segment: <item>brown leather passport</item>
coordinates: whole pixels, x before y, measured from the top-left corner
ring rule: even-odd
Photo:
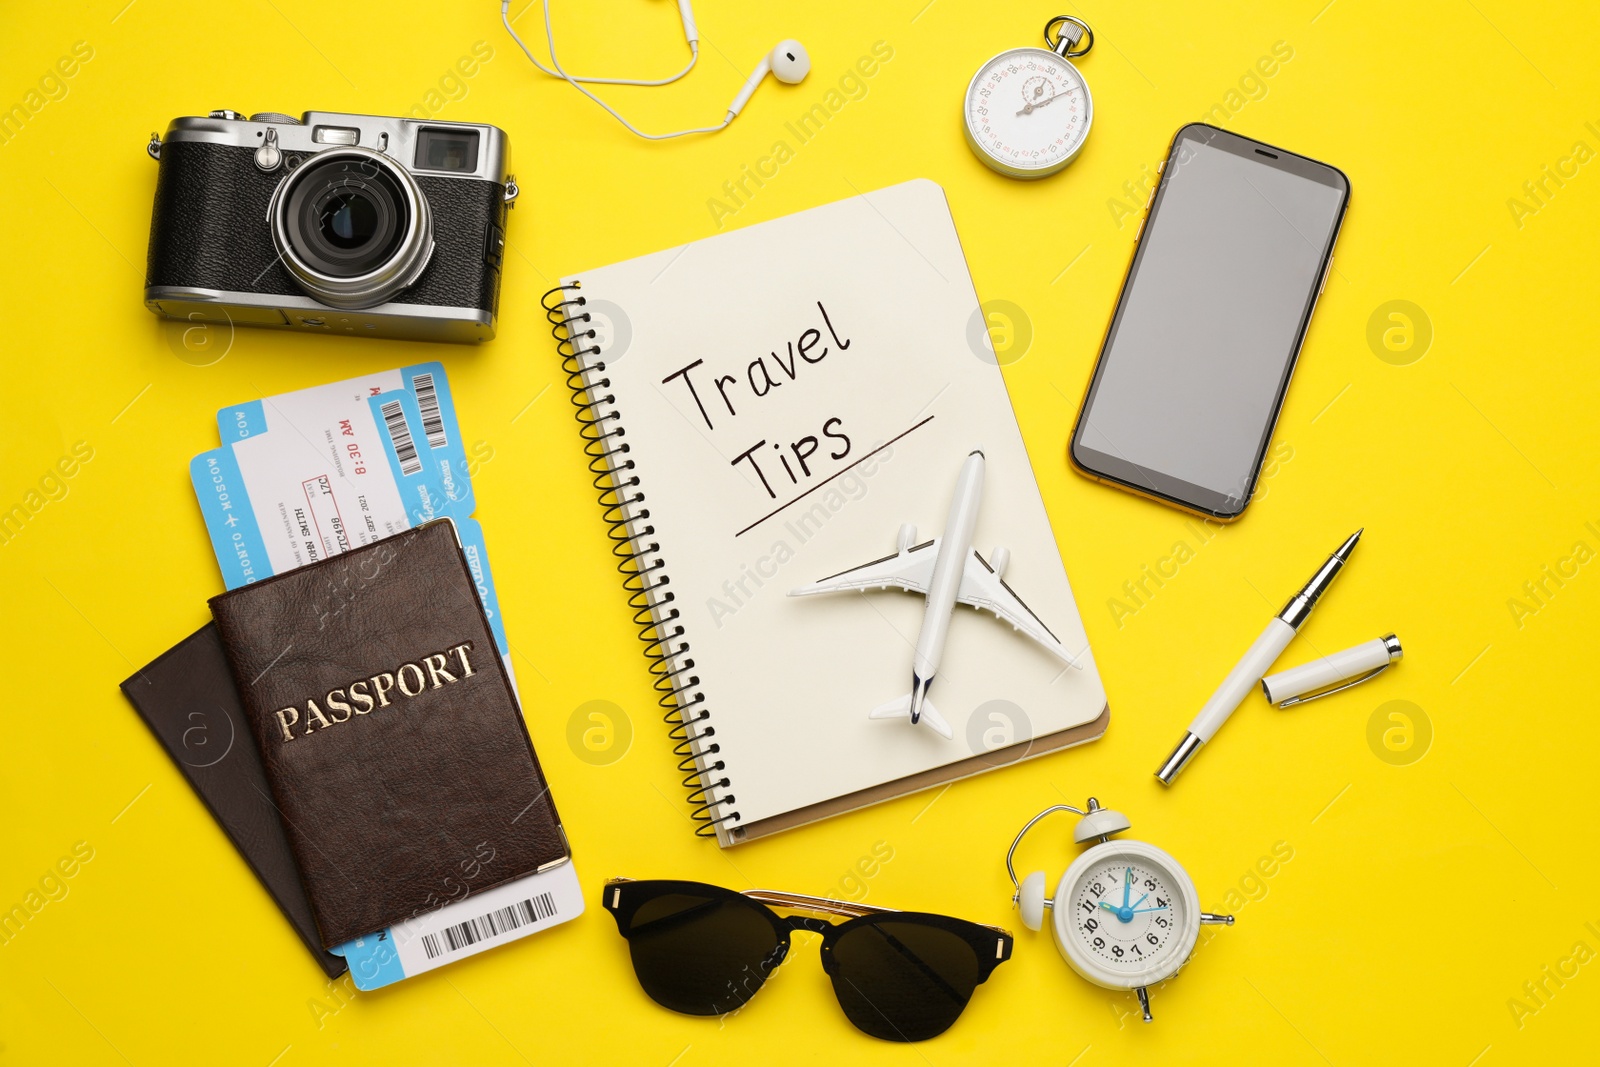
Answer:
[[[122,689],[330,978],[339,977],[347,968],[344,959],[323,950],[306,893],[268,785],[257,746],[244,717],[215,625],[208,624],[122,683]]]
[[[569,859],[567,842],[452,524],[440,520],[221,595],[209,601],[239,694],[326,948],[335,946]]]

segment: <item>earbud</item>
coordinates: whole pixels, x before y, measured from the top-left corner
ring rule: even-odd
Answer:
[[[745,82],[728,108],[725,122],[729,122],[738,115],[767,74],[771,73],[781,82],[788,84],[798,84],[809,74],[811,63],[805,47],[796,40],[789,39],[780,42],[758,65]]]
[[[678,0],[680,16],[686,40],[693,48],[698,42],[698,32],[690,0]]]

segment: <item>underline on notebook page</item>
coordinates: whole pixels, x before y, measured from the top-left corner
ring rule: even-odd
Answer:
[[[861,463],[882,451],[933,420],[935,416],[929,415],[898,435],[864,455],[838,472],[749,524],[733,536],[738,537],[760,525],[849,471]]]

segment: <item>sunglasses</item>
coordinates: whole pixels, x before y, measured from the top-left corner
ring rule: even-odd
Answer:
[[[803,895],[760,890],[740,892],[691,881],[612,879],[605,884],[603,902],[627,940],[636,976],[647,995],[666,1008],[689,1015],[716,1016],[736,1011],[752,998],[787,955],[794,929],[822,934],[821,960],[844,1014],[860,1031],[890,1041],[921,1041],[945,1032],[961,1014],[975,989],[1012,951],[1013,937],[1001,929],[930,913],[906,912]],[[850,918],[837,924],[818,918],[779,915],[773,907],[822,912]]]

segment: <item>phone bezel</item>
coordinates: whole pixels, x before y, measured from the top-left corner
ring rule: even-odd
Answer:
[[[1166,186],[1166,168],[1172,166],[1186,139],[1193,138],[1262,166],[1291,173],[1338,190],[1342,196],[1322,254],[1316,285],[1307,293],[1296,334],[1241,497],[1233,497],[1084,446],[1081,439],[1110,348],[1122,318],[1128,295],[1141,263],[1146,245],[1144,230],[1139,233],[1069,439],[1068,460],[1082,475],[1188,511],[1228,522],[1240,517],[1254,496],[1262,468],[1317,303],[1326,280],[1334,250],[1350,200],[1349,177],[1331,165],[1203,123],[1189,123],[1175,132],[1143,228],[1154,231]]]

